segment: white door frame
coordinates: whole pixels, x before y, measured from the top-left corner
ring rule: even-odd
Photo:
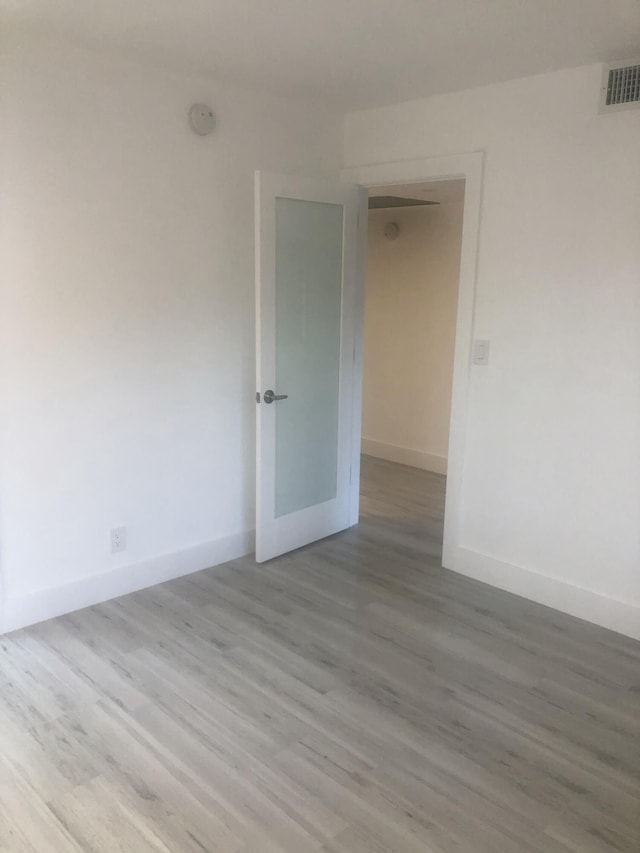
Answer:
[[[460,529],[469,384],[472,349],[483,166],[483,152],[345,168],[341,174],[342,180],[368,188],[465,178],[465,192],[454,360],[443,549],[443,567],[454,569],[455,549],[460,546]],[[362,216],[359,225],[359,257],[358,306],[354,356],[355,364],[352,428],[351,524],[358,523],[359,506],[364,326],[364,313],[366,262],[367,218]]]

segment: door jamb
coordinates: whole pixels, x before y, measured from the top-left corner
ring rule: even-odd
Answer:
[[[462,508],[462,488],[473,333],[483,169],[483,151],[464,154],[345,168],[341,174],[342,180],[365,188],[465,178],[465,189],[454,359],[443,548],[443,567],[453,569],[455,549],[460,545],[460,527]],[[359,516],[360,469],[365,282],[367,233],[367,217],[361,214],[358,229],[359,277],[357,283],[357,302],[354,359],[354,384],[352,422],[352,454],[350,508],[350,524],[357,524]]]

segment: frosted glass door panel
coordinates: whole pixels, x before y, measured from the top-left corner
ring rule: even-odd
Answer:
[[[340,358],[343,248],[343,205],[276,197],[276,386],[273,390],[278,394],[288,394],[288,399],[270,404],[276,407],[275,444],[275,516],[279,517],[335,498],[337,492]]]

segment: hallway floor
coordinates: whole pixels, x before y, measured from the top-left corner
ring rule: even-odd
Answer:
[[[640,850],[640,644],[439,568],[445,478],[402,466],[364,458],[362,520],[360,526],[259,567],[248,557],[0,638],[0,850],[13,853],[58,851],[228,853],[348,853],[605,853]]]

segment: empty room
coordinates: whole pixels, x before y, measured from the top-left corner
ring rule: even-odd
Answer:
[[[216,853],[638,853],[640,848],[640,7],[636,0],[322,0],[0,0],[0,851],[8,853]]]

